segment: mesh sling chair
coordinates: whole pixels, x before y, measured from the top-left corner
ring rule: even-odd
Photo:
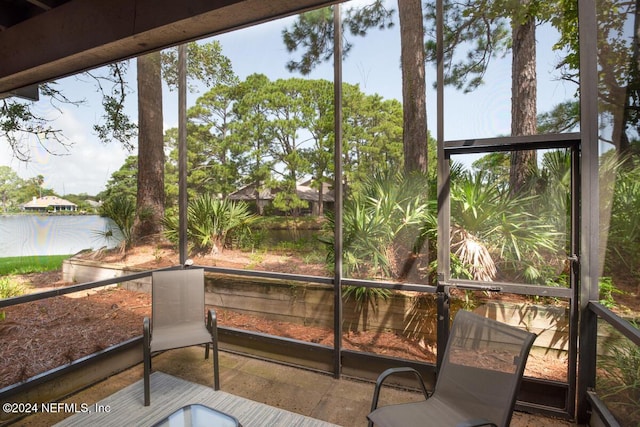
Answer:
[[[144,392],[144,405],[148,406],[150,402],[150,387],[149,380],[151,368],[151,356],[153,352],[196,345],[205,344],[205,359],[209,357],[210,343],[213,348],[214,389],[219,390],[218,344],[216,315],[214,310],[209,310],[207,314],[207,320],[205,325],[204,269],[185,269],[181,270],[158,271],[152,273],[152,319],[145,318],[143,324]]]
[[[382,373],[376,382],[369,421],[369,427],[374,425],[379,427],[400,426],[405,427],[418,426],[422,427],[437,426],[480,426],[485,425],[505,427],[509,425],[527,358],[536,335],[491,319],[461,310],[455,317],[433,394],[429,398],[419,373],[411,368],[391,368]],[[410,373],[416,375],[427,400],[417,402],[377,407],[381,388],[388,376],[399,373]]]

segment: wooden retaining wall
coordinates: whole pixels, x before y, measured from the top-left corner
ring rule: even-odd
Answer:
[[[206,273],[206,304],[240,313],[263,317],[267,319],[320,327],[333,328],[333,288],[328,285],[271,279]],[[539,335],[536,341],[534,351],[552,352],[559,356],[568,351],[568,310],[563,307],[495,301],[487,301],[475,308],[476,312],[503,322],[525,328]],[[394,292],[387,300],[378,300],[376,311],[370,305],[367,320],[367,330],[384,330],[428,342],[434,342],[436,337],[436,308],[434,295],[426,294],[416,297],[417,293]],[[66,260],[63,265],[63,278],[68,281],[87,282],[121,276],[139,271],[113,264],[103,264],[89,260]],[[343,305],[344,330],[355,331],[363,330],[363,310],[352,300],[346,300]],[[145,292],[150,292],[150,277],[134,281],[122,282],[121,286],[130,290]]]

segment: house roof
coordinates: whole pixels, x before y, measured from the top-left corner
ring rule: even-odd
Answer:
[[[76,207],[77,205],[67,200],[60,198],[56,196],[43,196],[45,197],[35,198],[34,196],[33,200],[23,205],[23,208],[46,208],[50,206],[59,207]]]

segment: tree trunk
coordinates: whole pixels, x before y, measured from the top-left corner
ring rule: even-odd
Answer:
[[[423,173],[427,172],[427,131],[424,38],[423,17],[421,0],[399,0],[398,9],[400,26],[403,104],[403,132],[404,164],[405,172],[410,173],[416,171]]]
[[[165,195],[164,188],[164,165],[165,161],[163,135],[162,98],[162,86],[160,60],[160,52],[139,56],[137,60],[138,84],[138,108],[139,120],[137,193],[136,216],[133,227],[133,242],[137,244],[142,243],[156,242],[162,239]]]
[[[624,101],[620,105],[624,105],[624,110],[621,115],[621,120],[617,120],[614,115],[614,123],[612,139],[614,145],[618,148],[619,152],[620,158],[624,160],[624,165],[629,168],[633,166],[629,155],[632,154],[631,145],[628,134],[627,134],[629,127],[635,126],[634,130],[638,131],[638,120],[637,116],[638,102],[640,91],[640,23],[640,1],[636,0],[635,5],[634,34],[632,44],[632,54],[630,59],[628,80],[624,94]],[[619,123],[618,127],[615,126]]]
[[[319,217],[323,217],[324,215],[324,188],[322,182],[318,190],[317,208],[315,213],[313,212],[311,213]]]
[[[537,92],[535,26],[535,19],[529,16],[525,22],[513,21],[512,74],[512,136],[533,135],[537,133]],[[535,151],[514,151],[511,156],[510,183],[511,195],[517,194],[522,191],[537,163]]]

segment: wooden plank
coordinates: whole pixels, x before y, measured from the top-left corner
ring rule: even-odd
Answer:
[[[201,404],[236,417],[243,427],[281,426],[285,427],[336,427],[333,424],[253,401],[221,391],[215,391],[211,388],[179,379],[161,372],[156,372],[151,375],[151,405],[147,407],[143,406],[143,386],[141,380],[123,389],[94,405],[88,407],[89,412],[79,413],[55,425],[65,427],[94,425],[107,426],[140,425],[152,425],[180,408],[190,404]]]

